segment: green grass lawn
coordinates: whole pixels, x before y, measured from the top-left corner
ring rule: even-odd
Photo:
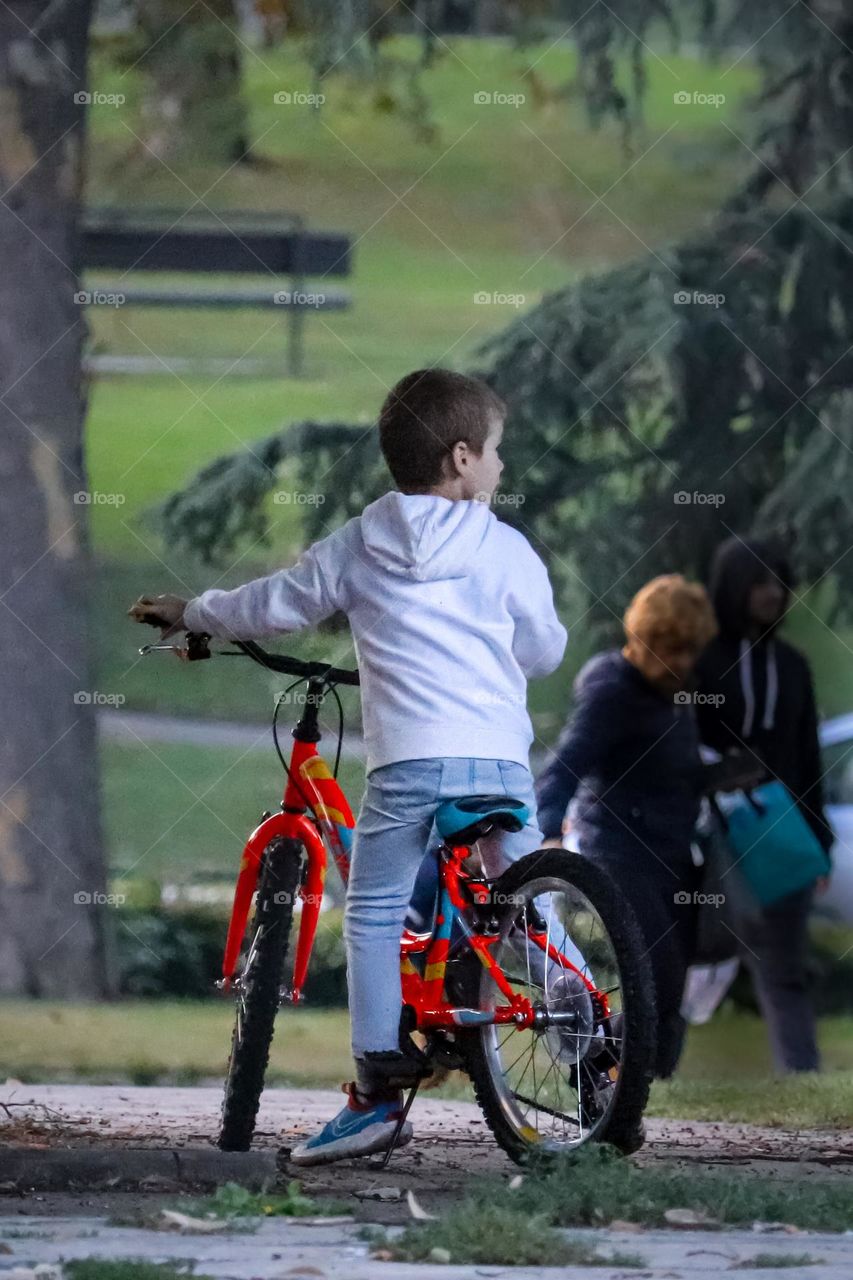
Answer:
[[[108,845],[114,871],[144,879],[180,883],[204,876],[235,876],[245,840],[265,809],[274,810],[282,799],[284,776],[268,733],[269,750],[265,753],[216,748],[195,748],[178,744],[102,743],[102,763]],[[353,808],[357,807],[363,791],[363,771],[355,761],[343,761],[339,776]],[[331,767],[333,750],[326,754]]]
[[[0,1074],[29,1081],[86,1079],[149,1082],[159,1079],[186,1082],[225,1075],[233,1006],[225,999],[200,1002],[157,1001],[93,1005],[11,1000],[0,1001],[0,1015],[5,1031],[0,1053]],[[712,1024],[691,1029],[683,1063],[676,1082],[654,1085],[648,1114],[698,1120],[727,1120],[796,1127],[850,1127],[853,1122],[853,1072],[849,1067],[853,1036],[853,1018],[826,1018],[819,1025],[826,1073],[805,1079],[772,1079],[763,1024],[748,1014],[724,1014]],[[317,1087],[336,1087],[352,1070],[348,1044],[348,1017],[344,1010],[282,1010],[272,1048],[270,1081]],[[471,1096],[458,1076],[446,1088],[454,1096]]]
[[[27,1080],[89,1078],[103,1081],[129,1079],[144,1084],[163,1077],[186,1082],[204,1077],[225,1076],[233,1017],[233,1002],[225,997],[204,1003],[172,1002],[123,1002],[119,1004],[88,1005],[17,1001],[0,1002],[0,1012],[5,1030],[0,1056],[0,1072]],[[352,1070],[348,1045],[348,1017],[343,1011],[283,1011],[271,1052],[271,1079],[305,1085],[338,1085]]]

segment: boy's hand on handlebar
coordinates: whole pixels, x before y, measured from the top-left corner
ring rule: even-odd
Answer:
[[[171,594],[163,594],[154,596],[141,596],[128,611],[128,615],[138,622],[162,628],[162,639],[164,640],[184,629],[183,616],[188,600]]]

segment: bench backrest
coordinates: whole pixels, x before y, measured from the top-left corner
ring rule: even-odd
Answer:
[[[307,231],[298,218],[241,211],[222,211],[217,217],[205,212],[204,218],[166,209],[128,210],[96,208],[85,211],[82,228],[82,268],[213,273],[269,274],[296,276],[347,276],[350,272],[351,238],[340,233]]]

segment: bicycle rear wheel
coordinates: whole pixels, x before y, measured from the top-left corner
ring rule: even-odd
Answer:
[[[515,991],[527,997],[541,1013],[541,1026],[521,1029],[511,1024],[489,1025],[467,1031],[460,1037],[476,1096],[496,1140],[513,1159],[521,1163],[533,1149],[570,1150],[589,1142],[609,1142],[627,1153],[642,1144],[641,1122],[652,1078],[655,1047],[655,1005],[651,970],[634,913],[607,875],[580,855],[557,849],[543,849],[516,862],[492,885],[490,913],[498,922],[498,936],[491,952]],[[461,976],[467,1005],[487,1010],[506,1001],[487,971],[472,954]],[[574,971],[545,960],[544,952],[529,937],[538,932],[576,963],[579,971],[606,1000],[607,1006]]]
[[[295,898],[300,881],[303,848],[297,840],[276,839],[264,850],[249,949],[241,972],[234,981],[237,1003],[218,1144],[222,1150],[245,1151],[250,1148],[266,1072],[280,997]]]

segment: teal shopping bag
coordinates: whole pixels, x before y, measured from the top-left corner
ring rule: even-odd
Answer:
[[[724,819],[736,867],[762,906],[767,906],[788,895],[803,889],[830,871],[829,859],[791,794],[781,782],[773,781],[760,785],[748,793],[740,792],[718,796],[718,803]]]

